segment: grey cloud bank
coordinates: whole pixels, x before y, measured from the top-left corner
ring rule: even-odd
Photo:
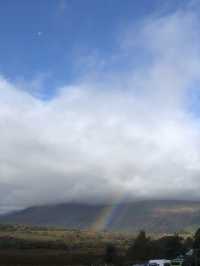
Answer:
[[[180,11],[164,17],[151,19],[141,24],[137,31],[129,29],[123,37],[121,44],[121,52],[127,56],[127,65],[133,66],[135,55],[140,46],[141,62],[135,67],[130,67],[122,74],[110,72],[111,78],[99,81],[88,73],[86,78],[75,85],[63,87],[55,97],[47,101],[43,101],[22,90],[1,76],[0,85],[0,203],[1,211],[41,204],[75,201],[96,202],[103,202],[126,196],[128,199],[161,198],[199,199],[200,179],[200,139],[199,114],[193,112],[192,91],[197,92],[200,76],[200,37],[198,28],[199,20],[195,13],[190,11]],[[144,60],[143,53],[147,55]]]

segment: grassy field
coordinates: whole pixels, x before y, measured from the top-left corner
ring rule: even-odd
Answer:
[[[106,247],[111,244],[113,244],[117,247],[119,254],[124,254],[134,239],[134,235],[118,233],[72,230],[68,230],[59,228],[37,227],[24,226],[0,225],[0,264],[5,266],[9,265],[33,265],[37,266],[44,265],[90,265],[96,262],[100,263],[105,254]]]
[[[135,234],[108,232],[99,232],[91,230],[69,230],[62,228],[39,227],[16,225],[2,225],[0,227],[0,266],[14,266],[16,265],[21,266],[30,265],[34,266],[51,265],[58,266],[77,265],[102,265],[105,258],[106,250],[108,247],[113,245],[117,251],[118,257],[123,257],[127,252],[127,251],[132,244],[136,236]],[[154,235],[150,237],[156,240],[164,235]],[[190,233],[184,231],[182,237],[187,238]],[[123,265],[119,263],[118,265]]]
[[[119,247],[119,248],[126,249],[130,244],[134,238],[134,234],[130,234],[109,232],[98,232],[90,230],[91,231],[83,230],[70,230],[59,228],[38,227],[24,226],[0,225],[0,239],[5,237],[9,237],[21,240],[35,242],[58,242],[65,244],[68,249],[70,248],[74,249],[76,248],[85,250],[87,246],[90,250],[91,249],[99,247],[100,248],[104,246],[109,243],[113,243]]]

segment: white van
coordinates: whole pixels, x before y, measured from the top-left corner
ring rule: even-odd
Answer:
[[[171,261],[170,260],[162,259],[156,259],[152,260],[149,260],[148,265],[149,266],[171,266]]]

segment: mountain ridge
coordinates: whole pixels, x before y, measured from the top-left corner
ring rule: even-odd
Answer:
[[[112,204],[106,205],[100,204],[68,203],[64,203],[51,205],[33,206],[23,210],[1,215],[0,218],[0,223],[19,224],[23,224],[39,226],[48,226],[65,227],[69,229],[100,229],[93,226],[101,222],[103,225],[100,230],[116,231],[123,232],[135,232],[143,229],[149,232],[158,233],[172,233],[182,230],[186,228],[200,225],[200,201],[196,201],[162,200],[151,200],[147,201],[125,202],[118,204]]]

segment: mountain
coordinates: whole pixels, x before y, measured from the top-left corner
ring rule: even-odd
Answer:
[[[123,203],[116,205],[93,205],[72,203],[44,206],[38,206],[32,207],[19,211],[0,216],[0,223],[18,224],[22,224],[42,226],[56,226],[65,227],[71,229],[99,229],[101,230],[134,232],[143,229],[149,232],[164,233],[176,232],[191,227],[197,227],[200,223],[200,202],[166,200],[165,200],[153,200],[149,201],[143,201]]]

